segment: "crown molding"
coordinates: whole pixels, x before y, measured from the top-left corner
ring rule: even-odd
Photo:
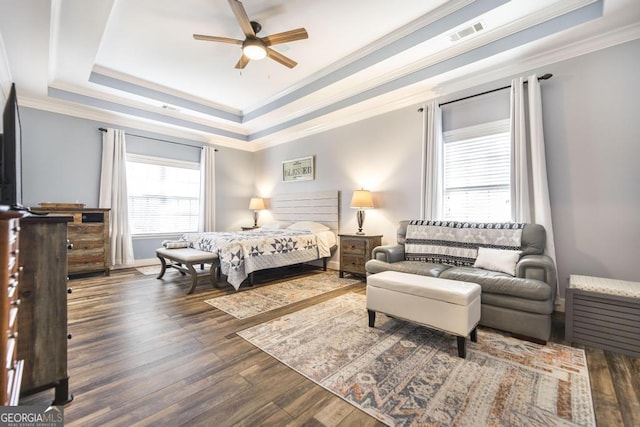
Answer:
[[[516,75],[564,61],[587,54],[635,40],[640,38],[640,23],[634,23],[614,30],[556,48],[547,50],[537,55],[532,55],[517,61],[507,61],[507,65],[503,61],[476,73],[472,76],[466,76],[448,81],[438,85],[437,90],[440,99],[461,91],[489,83],[504,80]]]
[[[11,85],[13,81],[8,60],[4,43],[1,32],[0,35],[0,89],[2,92],[2,106],[9,93]]]
[[[41,98],[19,97],[19,103],[21,107],[27,107],[41,110],[114,125],[133,128],[154,133],[186,139],[211,145],[222,146],[240,150],[248,151],[247,143],[238,141],[234,139],[211,135],[204,132],[188,131],[183,128],[146,119],[134,118],[128,115],[85,105],[80,105],[72,102],[50,98]]]

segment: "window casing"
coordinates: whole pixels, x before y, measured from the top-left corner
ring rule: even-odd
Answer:
[[[448,220],[487,222],[498,222],[511,221],[511,165],[512,161],[509,124],[509,120],[502,120],[481,125],[449,131],[443,134],[443,219]]]
[[[143,235],[172,234],[197,231],[199,223],[200,199],[200,167],[199,163],[132,154],[127,154],[127,179],[129,224],[132,235]]]

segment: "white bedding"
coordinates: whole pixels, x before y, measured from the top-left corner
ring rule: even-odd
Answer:
[[[181,238],[190,242],[190,246],[196,249],[218,253],[222,273],[227,275],[227,281],[237,290],[250,273],[259,270],[296,264],[315,260],[331,256],[331,247],[335,245],[337,240],[335,234],[331,231],[310,232],[284,229],[255,229],[250,231],[234,232],[186,233]]]

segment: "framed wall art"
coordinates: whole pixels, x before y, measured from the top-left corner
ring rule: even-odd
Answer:
[[[283,182],[293,182],[314,180],[314,155],[300,158],[288,160],[282,162],[282,178]]]

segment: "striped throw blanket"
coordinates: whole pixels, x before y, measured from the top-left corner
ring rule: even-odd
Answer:
[[[447,221],[412,220],[408,223],[405,244],[405,260],[429,262],[459,266],[473,266],[479,247],[513,250],[521,250],[521,237],[524,223],[479,223]]]

